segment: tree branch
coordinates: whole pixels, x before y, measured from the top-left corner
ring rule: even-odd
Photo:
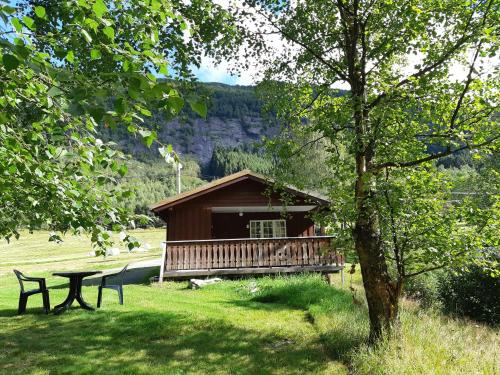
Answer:
[[[403,278],[406,279],[428,272],[435,270],[437,270],[445,267],[446,265],[447,264],[443,264],[436,266],[427,268],[416,272],[404,275]]]
[[[400,167],[398,168],[406,167],[410,167],[414,166],[430,161],[454,154],[460,151],[467,149],[473,149],[482,147],[490,144],[500,138],[500,135],[497,135],[489,139],[484,142],[477,144],[468,144],[453,150],[448,149],[445,151],[429,155],[429,156],[418,159],[412,161],[402,162],[387,162],[377,165],[373,165],[371,169],[374,171],[378,171],[390,167]]]
[[[308,141],[302,145],[301,146],[300,148],[291,154],[290,155],[289,157],[293,157],[300,153],[302,150],[309,146],[314,144],[322,139],[326,138],[325,134],[312,140]]]
[[[415,79],[417,79],[433,71],[439,67],[443,64],[456,52],[472,37],[473,33],[468,33],[470,24],[472,20],[474,12],[472,12],[464,28],[464,34],[454,43],[452,47],[445,52],[433,63],[427,66],[406,78],[402,80],[392,88],[391,92],[392,91],[401,87],[409,83]],[[368,104],[368,108],[371,109],[375,107],[385,98],[389,95],[389,91],[384,91],[377,96],[372,102]],[[484,17],[486,19],[486,13]]]
[[[257,10],[263,17],[267,19],[270,24],[277,30],[287,39],[292,42],[300,46],[313,56],[320,62],[332,70],[336,74],[345,81],[349,81],[347,77],[336,64],[334,64],[326,59],[322,54],[322,52],[318,52],[313,49],[310,45],[305,43],[301,41],[297,38],[293,37],[285,31],[271,19],[268,15],[264,14],[261,10]]]

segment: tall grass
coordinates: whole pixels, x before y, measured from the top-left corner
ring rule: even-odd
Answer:
[[[367,344],[368,326],[366,306],[353,303],[353,298],[347,289],[329,287],[319,275],[266,278],[258,282],[260,290],[254,299],[261,302],[279,303],[305,310],[316,329],[326,350],[333,359],[341,360],[356,374],[498,374],[500,370],[499,333],[497,329],[469,321],[449,318],[434,310],[422,309],[417,303],[403,299],[401,309],[401,327],[399,333],[373,347]]]
[[[297,275],[263,279],[259,282],[260,290],[259,294],[254,298],[256,301],[278,303],[305,310],[310,321],[315,327],[326,350],[332,359],[347,361],[346,355],[355,347],[363,343],[368,334],[368,323],[366,317],[366,307],[354,304],[351,294],[346,289],[334,288],[328,285],[320,275]]]
[[[500,370],[499,341],[498,331],[484,325],[466,321],[447,318],[432,310],[423,310],[407,302],[403,306],[401,317],[401,331],[399,335],[384,341],[374,348],[364,345],[357,349],[351,355],[352,365],[358,374],[498,374]]]

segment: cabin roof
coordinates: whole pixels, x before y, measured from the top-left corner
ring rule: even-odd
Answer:
[[[168,198],[160,201],[150,207],[153,212],[157,213],[163,210],[211,192],[225,187],[247,179],[251,179],[268,185],[276,183],[274,182],[276,181],[247,169],[221,178],[196,188]],[[328,200],[318,194],[298,190],[290,186],[285,186],[283,189],[290,193],[315,202],[320,205],[327,205],[331,203]]]

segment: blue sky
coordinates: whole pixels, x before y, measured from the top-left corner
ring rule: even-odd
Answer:
[[[248,72],[249,71],[242,72],[237,76],[229,74],[229,62],[224,61],[217,65],[209,58],[203,58],[200,68],[193,67],[193,72],[198,79],[203,82],[217,82],[232,85],[252,85],[256,83],[252,73]]]
[[[226,84],[231,85],[235,85],[239,83],[238,77],[232,76],[226,72],[214,71],[211,66],[201,66],[198,70],[198,68],[193,69],[193,72],[200,82],[217,82]]]

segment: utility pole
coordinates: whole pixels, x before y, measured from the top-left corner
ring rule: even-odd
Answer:
[[[179,195],[181,192],[181,174],[182,164],[179,162],[176,163],[177,173],[177,191]]]

